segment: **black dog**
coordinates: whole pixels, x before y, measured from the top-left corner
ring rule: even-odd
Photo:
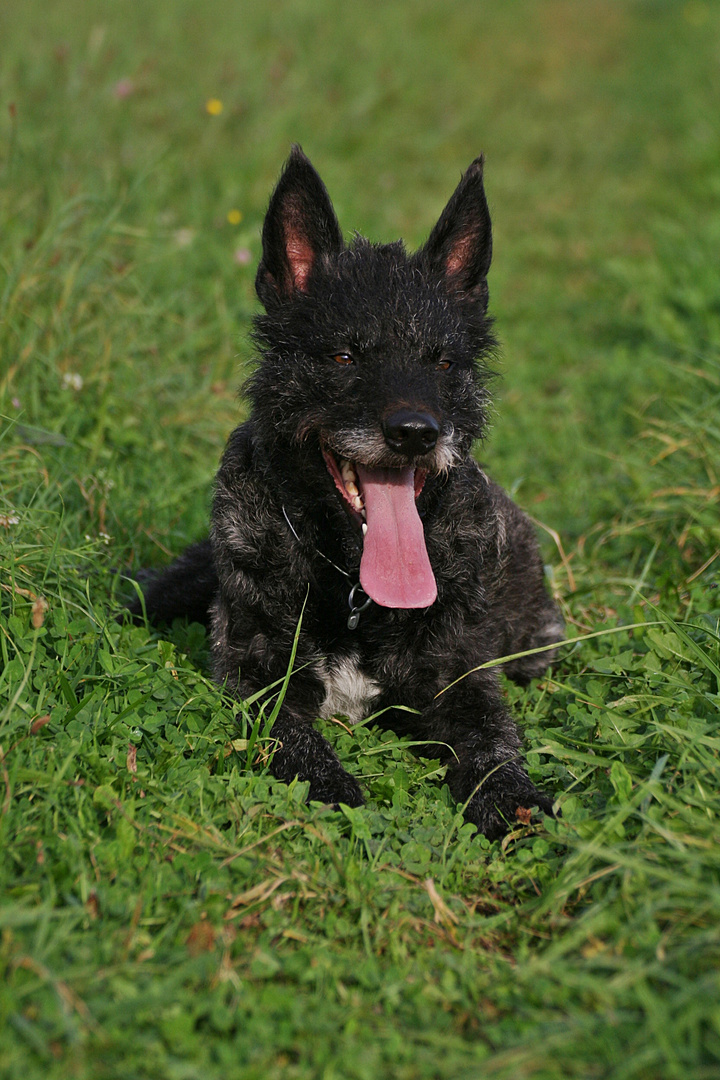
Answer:
[[[271,769],[278,778],[309,780],[309,798],[354,806],[363,803],[360,787],[313,724],[314,717],[340,714],[354,721],[384,709],[378,723],[433,743],[429,750],[448,761],[447,781],[470,821],[489,837],[501,835],[523,807],[552,812],[551,800],[533,786],[519,760],[519,737],[502,697],[498,667],[467,673],[488,661],[561,641],[563,621],[544,587],[541,561],[530,522],[473,460],[470,447],[484,431],[489,373],[483,362],[495,345],[487,309],[492,230],[482,180],[482,157],[471,164],[425,245],[412,256],[398,243],[377,246],[358,236],[346,247],[327,190],[307,158],[295,147],[272,196],[264,227],[256,289],[266,311],[256,319],[254,337],[262,358],[248,386],[253,415],[232,433],[217,476],[210,540],[192,547],[163,573],[144,582],[147,613],[156,620],[184,615],[210,622],[213,676],[242,698],[284,677],[301,613],[302,625],[295,666],[273,733],[277,747]],[[522,685],[547,669],[549,651],[505,663],[504,673]]]

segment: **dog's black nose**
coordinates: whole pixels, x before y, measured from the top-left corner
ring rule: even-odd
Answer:
[[[439,433],[439,423],[431,414],[402,409],[389,416],[383,423],[383,431],[386,443],[392,449],[410,458],[430,451],[435,447]]]

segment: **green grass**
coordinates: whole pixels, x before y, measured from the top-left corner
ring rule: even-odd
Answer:
[[[720,8],[714,2],[501,0],[348,5],[292,0],[263,5],[159,0],[157,4],[29,0],[0,11],[0,922],[0,1074],[9,1079],[141,1080],[587,1078],[710,1080],[720,1073],[719,707],[720,699],[720,304]],[[124,591],[115,570],[162,560],[205,531],[212,475],[227,434],[243,411],[234,394],[253,363],[248,340],[259,229],[271,185],[292,141],[300,141],[327,180],[343,224],[377,238],[422,242],[467,163],[483,149],[497,247],[490,289],[503,351],[497,413],[482,459],[542,525],[548,566],[573,636],[582,637],[541,685],[506,691],[524,726],[532,778],[559,797],[563,818],[491,845],[471,835],[432,761],[415,758],[406,742],[371,728],[323,725],[346,765],[363,778],[368,806],[339,814],[306,802],[304,785],[277,785],[267,771],[263,703],[232,704],[207,679],[207,642],[199,626],[176,626],[170,636],[116,622]]]

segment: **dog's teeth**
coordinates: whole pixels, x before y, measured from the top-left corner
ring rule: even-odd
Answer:
[[[351,480],[347,480],[345,483],[346,491],[351,497],[355,497],[359,495],[359,490],[355,483]]]
[[[364,507],[362,500],[359,495],[352,498],[352,504],[354,508],[358,511],[363,511]]]
[[[366,535],[368,528],[367,524],[364,520],[361,527],[362,529],[363,536]]]

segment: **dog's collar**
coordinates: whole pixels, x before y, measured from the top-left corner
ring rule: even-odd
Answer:
[[[373,602],[371,597],[366,596],[359,581],[351,587],[348,599],[350,614],[347,621],[348,629],[353,630],[357,629],[362,613],[367,610]],[[316,547],[315,552],[348,580],[353,581],[349,573],[334,562]],[[298,543],[302,544],[302,541],[291,521],[283,504],[281,508],[287,524]],[[358,592],[365,597],[364,601],[358,603],[356,595]]]
[[[350,609],[350,613],[347,623],[348,629],[353,630],[357,628],[362,614],[373,602],[372,598],[366,595],[359,581],[352,588],[348,598],[348,602]],[[355,594],[359,591],[365,598],[364,602],[359,604],[355,602]]]

